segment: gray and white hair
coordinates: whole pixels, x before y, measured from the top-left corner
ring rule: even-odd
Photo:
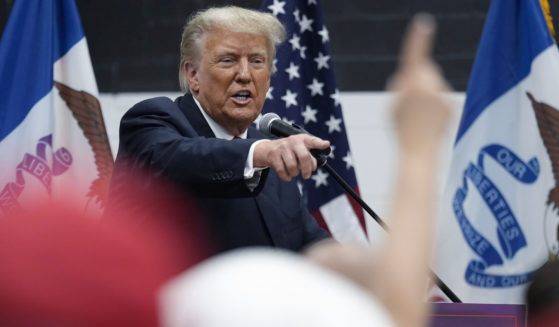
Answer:
[[[268,48],[270,56],[268,64],[271,72],[273,72],[273,62],[276,47],[284,41],[286,33],[284,27],[281,23],[274,15],[253,10],[232,6],[212,8],[199,11],[190,17],[183,29],[180,50],[181,55],[179,71],[179,80],[181,88],[184,92],[190,92],[187,78],[184,71],[184,66],[186,62],[191,62],[197,64],[202,54],[203,44],[202,44],[205,33],[215,29],[223,29],[238,33],[249,33],[265,36],[268,41]]]

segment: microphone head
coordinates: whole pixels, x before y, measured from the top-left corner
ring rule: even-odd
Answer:
[[[258,123],[257,128],[259,131],[265,134],[270,136],[274,136],[271,132],[271,122],[278,119],[281,120],[280,116],[274,113],[267,113],[262,116]]]

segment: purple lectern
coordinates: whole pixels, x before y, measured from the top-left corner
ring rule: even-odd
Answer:
[[[453,303],[452,303],[434,303],[430,315],[430,327],[468,327],[472,326],[479,327],[526,327],[526,309],[525,305],[492,304]]]

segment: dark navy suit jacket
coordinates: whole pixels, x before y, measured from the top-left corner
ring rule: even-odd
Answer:
[[[304,205],[295,182],[283,182],[273,169],[265,169],[262,173],[258,186],[252,191],[248,188],[244,176],[244,169],[250,146],[257,140],[265,137],[253,127],[249,127],[247,139],[231,140],[217,139],[190,95],[186,94],[174,101],[163,97],[148,99],[137,104],[122,117],[120,128],[120,143],[111,185],[109,205],[119,203],[121,183],[126,183],[122,177],[128,170],[141,169],[148,172],[144,178],[148,180],[140,184],[149,188],[149,179],[164,178],[195,196],[196,203],[206,214],[206,225],[217,243],[218,251],[249,246],[271,246],[298,251],[310,244],[328,237],[328,233],[319,227]]]

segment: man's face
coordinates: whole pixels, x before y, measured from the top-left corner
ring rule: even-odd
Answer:
[[[206,33],[201,43],[202,47],[201,56],[197,63],[186,63],[184,67],[191,91],[208,115],[232,134],[237,135],[245,131],[260,113],[263,107],[270,81],[271,72],[269,66],[270,56],[267,45],[267,38],[261,35],[246,33],[238,33],[220,29],[216,29]]]

